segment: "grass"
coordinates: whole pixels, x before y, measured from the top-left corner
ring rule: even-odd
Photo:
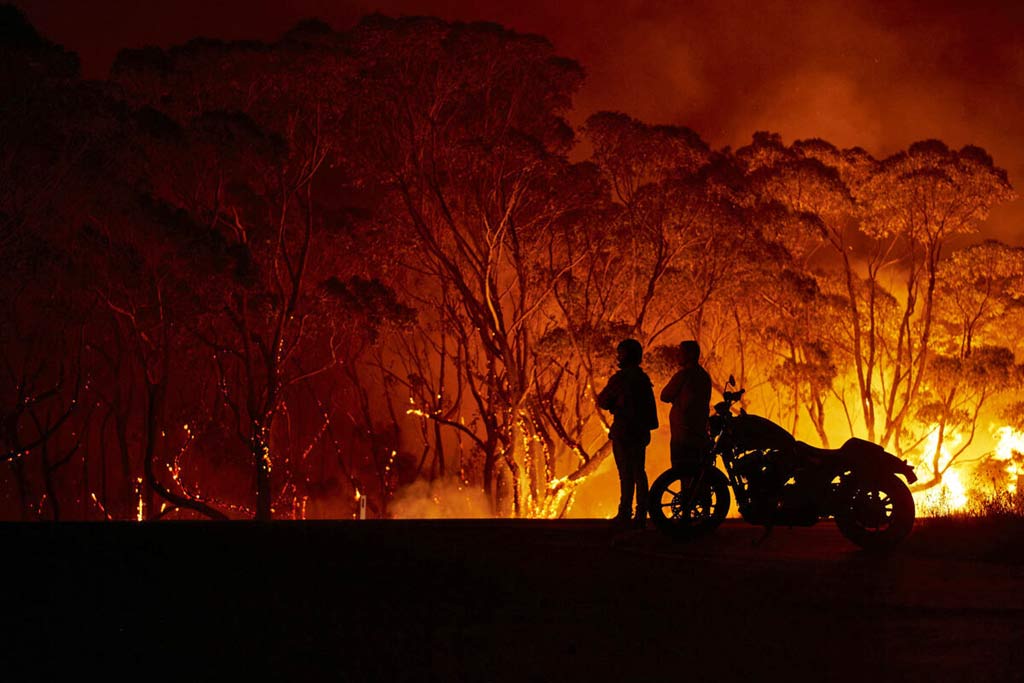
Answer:
[[[926,511],[930,516],[917,518],[913,534],[905,542],[913,553],[938,557],[1019,564],[1024,564],[1024,495],[1019,491],[1012,494],[1006,491],[981,497],[972,497],[966,506],[954,508],[947,503],[945,507],[937,505]]]
[[[973,497],[969,498],[966,505],[957,507],[952,505],[944,496],[937,505],[930,506],[923,512],[930,517],[961,519],[987,519],[1024,518],[1024,496],[1020,493],[1011,493],[1004,491],[999,493]]]

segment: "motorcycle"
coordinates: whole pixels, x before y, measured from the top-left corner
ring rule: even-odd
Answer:
[[[742,518],[749,523],[766,527],[766,536],[774,526],[810,526],[833,517],[842,535],[867,550],[888,550],[908,536],[915,521],[915,505],[908,486],[917,480],[913,467],[875,444],[853,437],[836,450],[821,449],[796,440],[787,430],[765,418],[749,414],[742,407],[735,415],[732,409],[745,393],[730,375],[722,401],[716,404],[710,420],[711,448],[695,448],[691,458],[661,474],[651,486],[648,508],[654,527],[674,538],[687,539],[713,531],[727,516],[730,506],[730,488]],[[720,457],[725,472],[714,465]]]

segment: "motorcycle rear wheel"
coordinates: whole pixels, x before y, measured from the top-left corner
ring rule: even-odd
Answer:
[[[722,472],[712,466],[689,471],[670,469],[660,475],[651,486],[648,507],[650,518],[657,529],[673,538],[683,540],[713,531],[726,518],[730,505],[730,495],[728,481]]]
[[[885,551],[894,547],[909,535],[915,520],[915,507],[912,495],[906,484],[894,474],[884,474],[862,480],[856,479],[841,489],[839,507],[836,511],[835,520],[840,532],[854,543],[869,551]]]

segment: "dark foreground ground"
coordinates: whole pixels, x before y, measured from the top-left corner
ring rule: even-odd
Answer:
[[[3,680],[83,680],[94,672],[109,680],[242,680],[255,677],[286,681],[750,681],[777,680],[1024,681],[1024,567],[1019,525],[994,531],[924,521],[900,551],[886,558],[867,555],[850,546],[830,523],[807,529],[781,529],[755,547],[760,529],[729,521],[712,537],[680,546],[652,531],[617,532],[604,521],[542,522],[480,521],[377,522],[88,524],[42,525],[1,524],[4,634],[0,643]]]

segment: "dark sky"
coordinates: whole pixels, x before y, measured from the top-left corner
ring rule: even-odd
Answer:
[[[881,157],[917,140],[936,136],[954,147],[975,143],[987,149],[1024,195],[1024,3],[1011,1],[869,0],[782,1],[772,0],[621,1],[483,0],[385,0],[357,2],[333,0],[15,0],[42,34],[80,54],[86,76],[103,78],[118,49],[148,44],[169,45],[197,36],[272,39],[302,18],[317,16],[341,30],[366,13],[429,14],[448,19],[497,21],[513,29],[547,35],[561,54],[581,61],[589,78],[576,100],[576,123],[598,109],[620,110],[650,122],[688,124],[715,146],[744,144],[755,130],[779,131],[788,142],[801,137],[822,137],[839,146],[858,145]],[[1024,244],[1024,199],[996,211],[986,232],[1015,244]]]

